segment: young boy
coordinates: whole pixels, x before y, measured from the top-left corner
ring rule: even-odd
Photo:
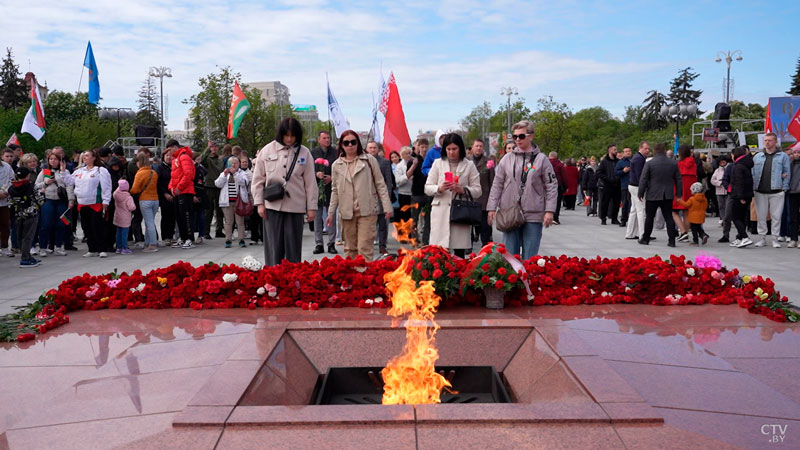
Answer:
[[[688,208],[688,221],[692,232],[693,242],[690,246],[698,246],[699,239],[702,239],[702,245],[706,245],[709,235],[705,233],[703,226],[708,205],[707,199],[703,192],[703,185],[698,182],[694,182],[690,187],[692,195],[687,202],[679,199],[680,203]]]
[[[9,200],[15,220],[21,253],[20,268],[37,267],[41,261],[33,258],[31,254],[31,249],[38,222],[39,213],[41,206],[44,202],[44,197],[41,192],[34,190],[33,185],[29,179],[30,171],[27,167],[21,166],[15,170],[15,178],[8,190]]]

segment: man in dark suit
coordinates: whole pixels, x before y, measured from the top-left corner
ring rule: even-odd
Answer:
[[[653,159],[645,163],[639,182],[638,193],[639,200],[646,200],[645,207],[646,216],[643,233],[638,243],[645,245],[649,243],[656,212],[659,208],[665,220],[669,240],[667,245],[674,248],[677,235],[671,209],[674,195],[681,199],[682,193],[682,179],[676,161],[666,157],[666,149],[663,143],[655,144]]]

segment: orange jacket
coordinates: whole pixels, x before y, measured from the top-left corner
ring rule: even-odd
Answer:
[[[708,205],[707,199],[703,193],[698,193],[692,195],[686,202],[681,199],[677,199],[680,203],[688,208],[688,222],[694,224],[703,224],[705,221],[705,216]]]

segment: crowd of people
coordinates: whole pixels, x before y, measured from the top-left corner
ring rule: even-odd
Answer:
[[[157,159],[146,146],[139,149],[129,162],[122,147],[85,150],[70,160],[61,146],[46,150],[43,161],[15,146],[4,149],[0,163],[0,255],[20,257],[20,267],[34,267],[42,263],[37,257],[64,256],[77,248],[77,225],[80,221],[87,258],[158,251],[161,246],[189,249],[214,239],[224,239],[225,248],[263,244],[266,265],[300,261],[305,223],[314,233],[314,254],[338,254],[337,245],[343,245],[345,257],[361,256],[368,261],[387,252],[389,229],[394,224],[396,239],[416,245],[439,245],[460,256],[494,240],[494,229],[502,231],[505,247],[527,259],[538,253],[544,227],[561,224],[560,209],[573,210],[583,203],[587,215],[599,217],[601,225],[615,224],[626,229],[625,237],[646,245],[654,240],[653,228],[666,228],[669,246],[691,241],[691,245],[706,245],[710,237],[705,219],[716,216],[723,235],[718,240],[739,248],[766,245],[766,235],[772,234],[772,247],[797,247],[800,200],[800,146],[780,152],[775,134],[767,133],[764,148],[753,155],[748,147],[736,147],[730,155],[708,156],[682,144],[675,157],[661,144],[641,142],[636,152],[610,145],[599,162],[594,156],[561,161],[554,151],[547,155],[533,143],[535,127],[528,120],[514,124],[511,138],[498,158],[487,153],[480,138],[466,145],[460,134],[438,131],[432,143],[423,137],[387,157],[380,142],[368,142],[364,147],[356,131],[343,131],[334,148],[330,132],[323,130],[316,135],[318,146],[311,150],[303,146],[303,128],[297,120],[288,117],[280,123],[275,139],[252,155],[240,147],[210,142],[201,154],[171,139]],[[731,224],[737,229],[735,239],[729,240]]]
[[[689,242],[693,246],[706,245],[710,238],[705,222],[707,218],[718,217],[717,224],[723,231],[717,243],[729,243],[731,247],[766,246],[768,234],[772,237],[771,247],[780,248],[785,241],[790,249],[798,247],[798,215],[800,211],[800,144],[781,150],[777,144],[777,135],[768,132],[764,138],[764,148],[754,151],[746,146],[735,147],[731,152],[714,155],[697,151],[688,145],[679,145],[676,156],[662,144],[656,144],[652,150],[648,141],[641,142],[636,153],[626,146],[620,156],[615,145],[608,146],[606,153],[598,164],[594,157],[582,158],[578,164],[580,189],[588,215],[599,216],[601,225],[615,224],[626,229],[625,238],[647,245],[656,238],[651,235],[654,227],[667,230],[669,247],[675,247],[677,242]],[[730,239],[731,224],[736,228],[735,239]]]

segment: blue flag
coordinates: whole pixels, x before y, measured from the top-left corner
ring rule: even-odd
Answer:
[[[96,105],[99,101],[100,97],[100,88],[98,75],[98,71],[94,55],[92,50],[91,41],[88,44],[84,62],[84,66],[89,69],[89,85],[88,94],[89,102]]]

